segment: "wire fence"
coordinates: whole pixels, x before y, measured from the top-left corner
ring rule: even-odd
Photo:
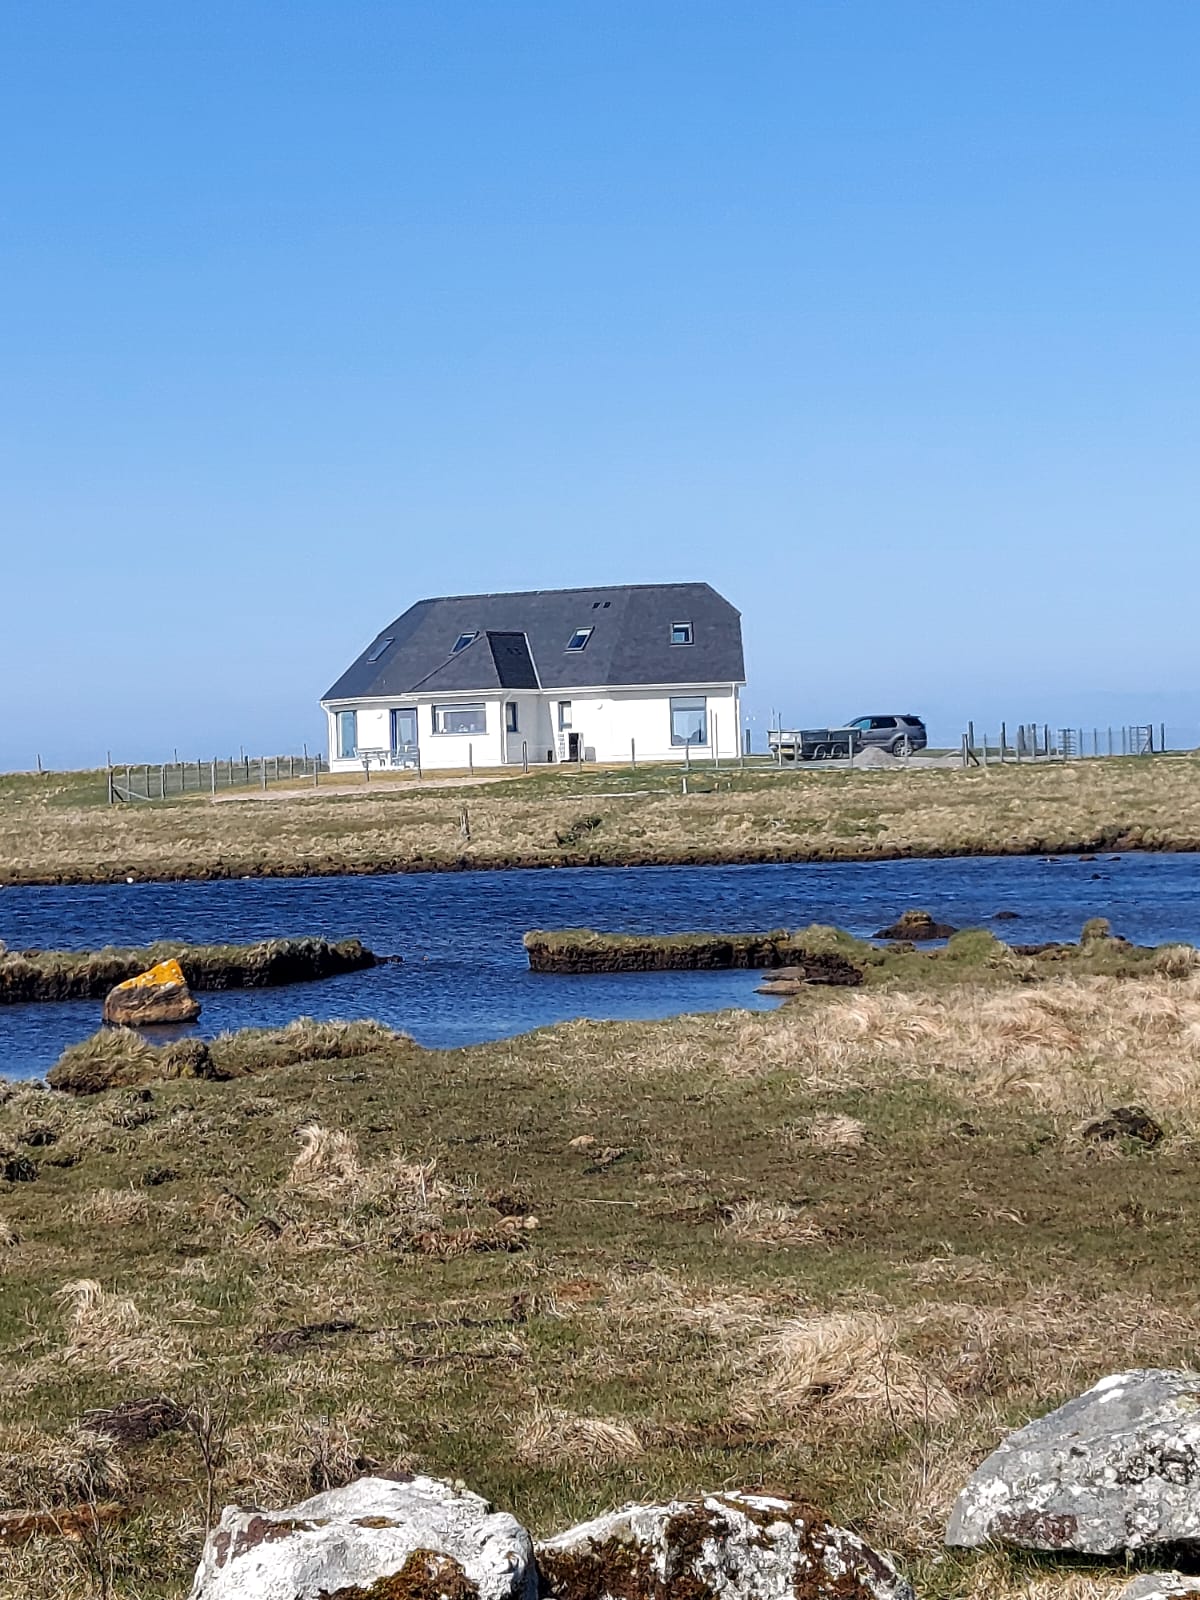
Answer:
[[[932,758],[940,765],[987,766],[996,763],[1046,762],[1200,752],[1200,729],[1176,727],[1163,723],[1060,727],[1047,723],[1001,723],[995,730],[970,722],[956,747],[933,747],[888,759],[886,765],[923,765]],[[332,773],[326,757],[306,751],[302,754],[246,755],[154,763],[111,763],[100,773],[109,805],[146,803],[184,796],[253,789],[265,791],[273,784],[308,784],[315,788]],[[813,764],[810,751],[800,755],[799,736],[771,730],[769,752],[752,752],[749,726],[736,754],[683,747],[671,761],[640,756],[632,742],[628,762],[602,762],[607,767],[626,765],[681,776],[687,793],[689,776],[709,768],[726,771]],[[857,767],[876,750],[853,741],[848,748],[824,751],[820,759],[833,766]],[[595,764],[585,761],[581,750],[579,759],[557,764],[561,774]],[[413,762],[413,772],[423,776],[419,762]],[[47,774],[39,756],[36,771]],[[367,762],[363,762],[368,783],[371,776]],[[489,769],[473,768],[481,776]]]
[[[323,756],[305,755],[247,756],[153,764],[111,765],[106,769],[107,799],[109,804],[155,801],[190,793],[210,793],[239,788],[267,788],[270,782],[308,780],[315,786],[330,769]]]
[[[1053,728],[1049,723],[1020,723],[1011,729],[1003,722],[993,736],[984,730],[977,737],[975,723],[970,722],[960,741],[963,765],[986,765],[992,761],[1059,760],[1063,761],[1163,754],[1168,748],[1166,723],[1129,724],[1102,728],[1081,726]]]

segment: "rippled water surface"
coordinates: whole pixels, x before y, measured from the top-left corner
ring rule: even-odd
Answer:
[[[568,1018],[650,1018],[690,1011],[770,1005],[754,992],[760,977],[748,972],[551,977],[530,975],[520,939],[527,929],[589,926],[608,931],[756,931],[825,921],[867,935],[917,905],[958,926],[988,924],[998,910],[1016,910],[1021,920],[995,924],[1002,936],[1021,942],[1076,937],[1085,918],[1106,914],[1117,931],[1138,942],[1200,941],[1200,856],[1164,854],[1047,862],[1024,858],[693,868],[569,869],[198,883],[0,889],[0,937],[12,948],[96,948],[105,944],[141,945],[163,937],[195,942],[247,942],[267,936],[359,936],[377,952],[403,955],[404,964],[281,989],[199,995],[204,1009],[195,1031],[207,1035],[248,1025],[280,1025],[298,1016],[378,1018],[431,1046],[454,1046],[502,1037]],[[99,1023],[100,1002],[0,1007],[0,1075],[41,1076],[66,1044],[91,1032]]]

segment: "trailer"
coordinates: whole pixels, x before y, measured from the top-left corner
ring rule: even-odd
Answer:
[[[768,734],[768,749],[780,761],[815,761],[850,758],[867,748],[883,749],[893,756],[903,756],[927,748],[927,735],[923,718],[911,714],[876,714],[852,719],[841,726],[791,730],[771,730]]]
[[[818,728],[798,730],[771,730],[768,735],[768,746],[772,756],[785,761],[817,761],[846,758],[862,746],[856,739],[856,730],[849,728]]]

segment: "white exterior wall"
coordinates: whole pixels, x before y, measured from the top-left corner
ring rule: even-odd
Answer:
[[[670,703],[673,698],[706,698],[709,730],[704,746],[692,745],[691,756],[713,755],[714,721],[717,753],[723,758],[736,758],[739,752],[740,720],[737,688],[727,685],[723,687],[651,691],[610,690],[554,695],[552,705],[556,720],[558,699],[572,699],[572,731],[581,735],[586,758],[601,762],[628,762],[633,742],[638,760],[683,760],[684,748],[672,745]]]
[[[521,764],[524,750],[531,766],[546,763],[548,751],[554,748],[554,740],[550,730],[549,713],[545,696],[540,692],[510,691],[502,705],[503,710],[509,702],[516,703],[518,727],[515,732],[506,733],[507,762],[511,765]]]
[[[417,706],[420,759],[423,770],[455,770],[520,764],[524,741],[531,766],[545,763],[547,752],[566,748],[566,736],[558,730],[559,701],[571,701],[571,731],[580,735],[586,759],[601,762],[629,762],[632,742],[638,761],[683,760],[684,748],[671,744],[671,699],[705,697],[708,711],[708,734],[705,745],[691,745],[692,758],[712,757],[714,728],[718,755],[724,760],[738,757],[741,737],[738,686],[725,685],[650,689],[604,689],[445,695],[345,704],[328,708],[330,767],[335,772],[362,772],[362,756],[342,761],[337,754],[337,711],[356,709],[359,751],[389,751],[392,708]],[[486,709],[486,733],[448,735],[433,733],[434,706],[482,703]],[[518,732],[507,734],[505,706],[509,700],[518,704]]]
[[[335,772],[362,772],[362,751],[390,751],[391,710],[416,706],[420,757],[424,769],[458,770],[472,765],[487,768],[505,765],[504,703],[497,696],[456,694],[436,697],[410,697],[393,700],[340,704],[328,709],[330,769]],[[434,707],[453,705],[484,705],[487,729],[481,734],[440,734],[434,732]],[[337,713],[351,708],[357,711],[357,757],[344,760],[337,755]]]

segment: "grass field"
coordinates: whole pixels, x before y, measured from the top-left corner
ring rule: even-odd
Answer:
[[[1200,849],[1200,758],[1163,757],[1089,761],[1062,765],[883,771],[693,769],[683,795],[680,774],[651,768],[546,772],[451,787],[404,778],[380,778],[342,795],[277,787],[215,802],[208,795],[107,807],[103,773],[0,777],[0,884],[405,870],[473,866],[862,859],[914,855],[1071,852],[1111,848]],[[468,807],[469,841],[460,829],[463,806]]]
[[[281,1504],[381,1462],[463,1479],[544,1533],[625,1500],[736,1485],[789,1488],[896,1554],[926,1600],[1022,1596],[1079,1600],[1116,1593],[1121,1573],[939,1553],[940,1528],[957,1487],[1006,1430],[1118,1367],[1197,1360],[1194,1258],[1200,1235],[1200,978],[1193,950],[1161,952],[1137,978],[1018,957],[987,940],[963,945],[960,963],[912,957],[862,990],[808,991],[774,1014],[731,1013],[652,1024],[568,1024],[504,1043],[439,1054],[386,1035],[326,1029],[315,1061],[242,1047],[247,1074],[225,1082],[175,1081],[77,1099],[9,1085],[0,1122],[0,1505],[72,1518],[81,1504],[102,1507],[100,1545],[42,1535],[0,1549],[0,1593],[7,1599],[101,1592],[88,1565],[111,1563],[114,1594],[134,1600],[184,1596],[210,1509],[234,1498]],[[192,1419],[146,1444],[118,1446],[78,1424],[89,1409],[165,1395]],[[1088,1134],[1090,1121],[1131,1102],[1144,1106],[1165,1130],[1158,1143]]]

